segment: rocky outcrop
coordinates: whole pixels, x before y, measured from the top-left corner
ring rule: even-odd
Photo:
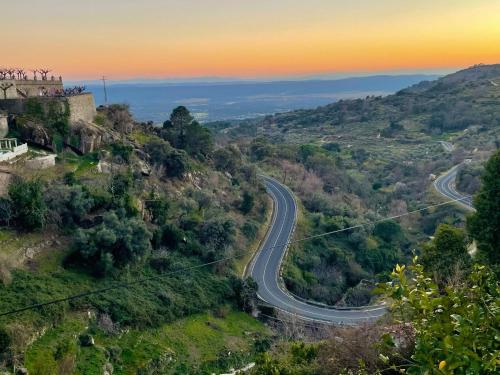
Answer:
[[[100,148],[103,144],[108,142],[113,139],[112,135],[108,133],[103,129],[98,127],[91,123],[82,121],[79,121],[71,125],[70,134],[66,143],[68,144],[82,153],[86,153],[95,151]]]
[[[20,134],[22,139],[27,141],[41,146],[52,150],[54,149],[53,140],[49,134],[46,128],[41,124],[34,121],[28,120],[27,121],[17,122],[16,127]]]
[[[98,126],[92,123],[81,120],[71,124],[70,129],[70,134],[63,141],[64,143],[82,154],[96,151],[104,145],[118,138],[118,136],[113,132]],[[22,139],[30,143],[55,151],[56,149],[56,141],[47,128],[41,124],[31,120],[26,121],[17,122],[16,127],[20,134]]]

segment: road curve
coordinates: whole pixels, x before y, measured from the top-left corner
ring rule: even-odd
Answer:
[[[462,194],[457,191],[455,186],[455,182],[458,170],[460,165],[456,165],[444,174],[438,177],[434,182],[434,186],[437,191],[444,196],[451,199],[456,200],[460,200],[456,202],[466,209],[472,211],[474,210],[472,202],[472,196]]]
[[[258,283],[258,297],[278,309],[306,320],[317,321],[333,324],[343,324],[352,325],[375,320],[385,314],[387,310],[385,306],[373,306],[357,309],[339,309],[314,305],[303,302],[293,297],[285,288],[280,281],[280,267],[287,248],[287,244],[292,238],[296,220],[297,208],[294,197],[290,190],[273,178],[263,177],[268,192],[273,200],[273,216],[271,225],[258,253],[249,268],[249,275]]]

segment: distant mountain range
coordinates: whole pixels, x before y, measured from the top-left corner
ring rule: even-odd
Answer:
[[[304,143],[306,138],[323,138],[333,134],[337,137],[340,128],[352,136],[355,129],[357,138],[363,137],[370,130],[389,138],[408,135],[408,131],[437,135],[443,133],[461,131],[470,127],[478,127],[482,132],[491,131],[490,138],[498,145],[498,128],[500,121],[500,64],[492,65],[476,65],[431,81],[423,81],[399,90],[393,94],[382,97],[369,97],[357,100],[347,100],[313,108],[306,108],[243,121],[227,121],[208,124],[208,126],[231,137],[237,138],[243,135],[265,135],[267,139]]]
[[[375,95],[387,95],[420,82],[437,79],[438,75],[416,74],[406,75],[382,75],[346,78],[333,80],[306,80],[261,82],[257,81],[190,82],[169,83],[152,81],[145,83],[116,82],[107,86],[109,103],[122,103],[129,104],[134,115],[138,120],[159,123],[167,119],[172,109],[180,105],[187,106],[200,121],[210,121],[230,119],[241,119],[294,110],[300,108],[313,108],[347,98],[357,98]],[[104,104],[103,84],[87,84],[87,89],[94,93],[97,105]]]

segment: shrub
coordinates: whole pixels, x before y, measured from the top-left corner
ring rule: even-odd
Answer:
[[[91,196],[80,186],[60,186],[56,185],[51,188],[46,190],[45,195],[45,199],[48,209],[48,220],[64,228],[70,228],[80,224],[85,215],[92,209],[94,202]]]
[[[188,157],[185,151],[172,148],[169,143],[162,140],[157,139],[151,141],[145,145],[145,150],[150,156],[151,160],[155,165],[164,167],[166,175],[170,177],[180,177],[191,169]]]
[[[397,222],[392,220],[380,222],[375,225],[373,233],[378,237],[387,242],[391,242],[400,239],[402,235],[402,231],[400,226]]]
[[[96,227],[86,230],[78,229],[74,243],[74,247],[78,254],[92,266],[98,266],[94,270],[101,275],[105,275],[115,267],[123,266],[138,259],[151,249],[151,234],[147,229],[143,221],[137,218],[132,218],[118,217],[116,213],[112,211],[104,215],[104,219],[103,223]]]
[[[253,240],[256,238],[259,228],[259,226],[256,222],[252,220],[253,221],[246,221],[244,225],[242,227],[242,231],[243,233],[248,239]]]
[[[121,159],[127,163],[129,163],[133,152],[133,148],[131,145],[123,143],[124,142],[114,142],[110,144],[112,155],[116,157],[120,157]]]
[[[39,180],[26,181],[22,179],[16,179],[9,185],[9,196],[12,202],[13,213],[14,211],[13,217],[17,225],[23,229],[28,230],[38,229],[44,226],[47,208],[43,196],[43,187],[41,181]]]
[[[10,347],[11,343],[11,339],[10,336],[6,330],[2,327],[0,327],[0,354],[2,354],[8,351]]]
[[[254,205],[255,198],[253,194],[249,191],[245,191],[243,194],[243,199],[240,206],[240,211],[245,215],[249,213],[253,209]]]

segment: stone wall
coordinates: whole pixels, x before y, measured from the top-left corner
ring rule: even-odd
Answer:
[[[29,100],[36,100],[42,104],[46,109],[50,102],[59,102],[64,109],[65,103],[69,103],[70,113],[70,123],[74,123],[78,121],[93,122],[96,115],[96,109],[94,99],[92,93],[84,93],[76,95],[64,97],[39,97],[35,99],[14,99],[0,100],[0,111],[4,111],[9,114],[16,115],[21,115],[26,112],[26,106]]]
[[[26,162],[26,166],[31,169],[37,169],[35,170],[45,169],[55,165],[56,154],[51,154],[53,155],[49,155],[32,159],[27,160]]]
[[[76,95],[70,96],[66,98],[69,104],[70,110],[70,122],[74,123],[78,121],[93,122],[96,115],[97,114],[93,95],[90,93],[83,93]]]
[[[63,90],[63,84],[62,80],[56,79],[50,79],[46,80],[4,80],[0,81],[0,84],[13,85],[6,92],[7,99],[13,99],[25,97],[39,97],[42,92],[54,93]],[[4,99],[4,95],[3,91],[0,91],[0,99]]]

